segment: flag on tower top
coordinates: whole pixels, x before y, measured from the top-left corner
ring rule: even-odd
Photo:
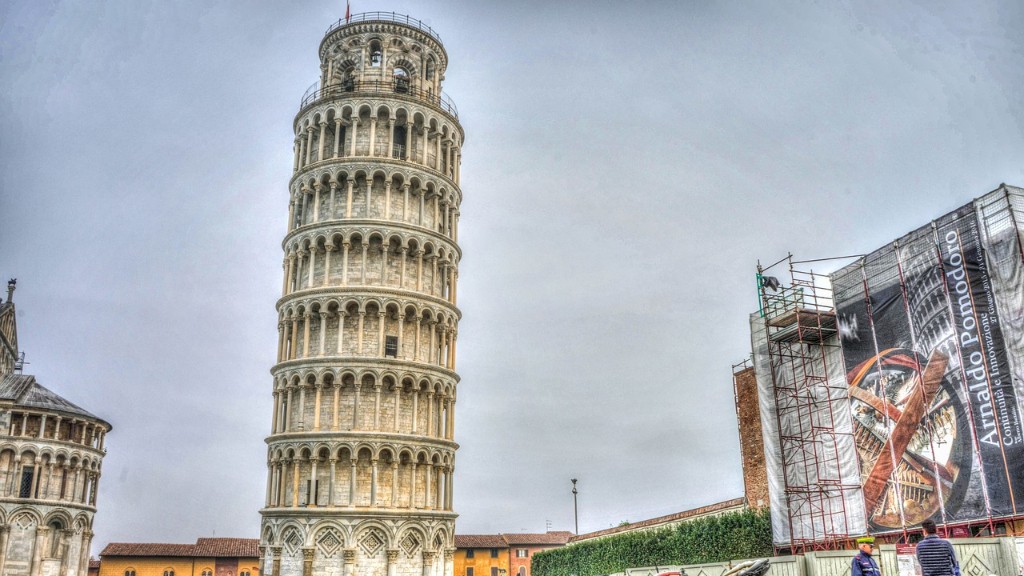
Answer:
[[[351,17],[350,10],[350,1],[348,0],[346,2],[346,9],[345,18],[346,22],[349,22]]]

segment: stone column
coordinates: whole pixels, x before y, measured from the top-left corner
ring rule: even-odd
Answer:
[[[331,507],[335,506],[335,494],[336,470],[337,458],[333,456],[329,457],[330,467],[330,482],[328,492],[328,506]]]
[[[340,136],[342,128],[342,118],[336,118],[334,147],[334,158],[338,158],[340,154]]]
[[[319,222],[320,214],[320,206],[321,202],[320,193],[322,186],[319,182],[315,182],[313,186],[315,191],[313,211],[312,221],[315,223]],[[322,143],[321,145],[321,153],[322,151]]]
[[[318,251],[317,247],[314,245],[310,246],[309,255],[309,265],[307,281],[307,288],[311,288],[314,286],[315,268],[315,258]]]
[[[295,458],[290,460],[292,467],[293,476],[292,487],[293,492],[292,497],[292,507],[296,509],[299,505],[299,484],[300,462],[299,458]]]
[[[365,209],[366,207],[365,218],[372,218],[372,192],[373,178],[369,176],[366,180]]]
[[[348,285],[348,267],[350,244],[348,240],[342,241],[343,253],[342,272],[341,285]]]
[[[391,507],[394,508],[398,506],[398,489],[399,485],[398,468],[398,459],[393,459],[391,464],[392,478],[391,501]]]
[[[346,181],[347,185],[346,202],[346,209],[345,218],[351,218],[352,212],[353,199],[353,195],[354,177],[348,177]]]
[[[422,555],[423,561],[422,572],[422,576],[432,576],[431,574],[435,552],[423,550]]]
[[[400,404],[402,387],[401,383],[396,382],[393,388],[394,396],[394,422],[395,420],[394,431],[397,433],[401,431],[400,424],[401,420],[400,413]]]
[[[7,555],[7,549],[10,532],[10,525],[5,524],[0,526],[0,574],[6,574],[5,567]]]
[[[309,358],[310,325],[310,321],[312,316],[310,312],[306,311],[303,315],[303,358]]]
[[[321,400],[323,383],[318,381],[315,385],[315,400],[314,405],[315,409],[314,418],[314,430],[318,432],[321,431]]]
[[[329,211],[329,216],[330,220],[335,218],[336,205],[337,189],[339,184],[336,180],[332,179],[330,182],[330,196],[328,209]]]
[[[319,124],[320,130],[318,148],[318,152],[317,161],[323,161],[324,157],[323,155],[325,142],[325,130],[327,125],[326,121],[321,121]]]
[[[377,506],[378,478],[378,459],[375,457],[371,459],[371,474],[370,497],[370,506]]]
[[[420,163],[425,167],[429,166],[428,165],[427,147],[429,143],[427,126],[423,126],[420,131],[421,136],[420,140],[421,156]]]
[[[280,576],[281,564],[281,560],[282,546],[271,546],[272,564],[272,576]]]
[[[321,311],[319,314],[320,322],[319,349],[319,356],[325,356],[325,347],[327,336],[327,321],[330,313]]]
[[[305,160],[304,165],[310,164],[311,160],[312,143],[313,133],[313,126],[309,126],[307,130],[307,138],[305,154]]]
[[[357,117],[352,119],[352,128],[350,152],[349,156],[356,156],[356,145],[358,130],[359,120]]]
[[[415,510],[416,506],[416,491],[417,469],[417,464],[414,460],[410,464],[410,474],[411,478],[410,487],[410,508]]]
[[[357,354],[361,355],[363,352],[364,328],[366,312],[361,310],[358,314],[359,318],[357,324]]]
[[[415,332],[414,347],[414,354],[413,361],[417,362],[420,361],[421,332],[422,316],[418,314],[415,318],[416,326]]]
[[[374,383],[375,398],[374,399],[374,423],[373,430],[380,430],[380,415],[381,393],[382,385],[379,380]]]
[[[366,155],[372,157],[377,156],[375,149],[377,120],[376,115],[370,119],[369,149],[369,153]]]
[[[333,244],[333,243],[329,243],[325,245],[325,255],[324,272],[322,286],[327,287],[329,284],[330,275],[331,253],[337,249]]]
[[[362,285],[366,285],[367,281],[366,282],[367,259],[368,255],[369,241],[364,239],[361,244],[362,250],[361,268],[360,277],[360,281]]]
[[[399,549],[389,549],[386,551],[387,563],[387,576],[396,576],[397,568],[397,561],[399,557]]]
[[[305,430],[305,398],[306,394],[305,391],[307,387],[306,382],[301,382],[299,385],[299,400],[297,420],[297,424],[296,428],[300,431]]]
[[[349,497],[348,506],[355,506],[357,473],[357,460],[354,455],[350,462],[350,473],[351,475],[350,480]]]
[[[355,549],[345,549],[343,552],[343,576],[352,576],[354,571],[356,553]]]
[[[36,535],[34,540],[30,566],[30,576],[39,576],[41,569],[41,564],[43,553],[43,549],[50,529],[46,526],[36,526]]]
[[[314,558],[315,548],[311,547],[306,547],[302,549],[303,559],[303,576],[312,576],[313,560]]]
[[[388,177],[385,181],[385,205],[383,217],[385,219],[390,219],[391,193],[392,179]]]
[[[335,382],[333,398],[333,410],[331,426],[331,431],[339,431],[339,414],[340,400],[341,382]]]
[[[405,246],[400,246],[399,250],[400,256],[400,279],[399,288],[403,290],[405,286],[406,268],[408,248]]]

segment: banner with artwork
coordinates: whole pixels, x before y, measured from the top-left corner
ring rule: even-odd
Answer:
[[[953,212],[834,273],[831,277],[853,418],[868,522],[873,531],[888,531],[916,525],[926,518],[955,523],[1024,513],[1024,437],[1012,358],[1003,334],[1000,310],[1022,305],[1022,288],[993,281],[973,203]],[[1018,258],[1016,268],[1001,276],[1015,276],[1021,266]]]

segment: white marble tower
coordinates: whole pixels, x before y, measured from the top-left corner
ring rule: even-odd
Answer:
[[[320,44],[321,78],[304,96],[295,120],[294,165],[290,184],[282,295],[278,303],[279,348],[273,375],[274,415],[268,443],[268,478],[261,533],[262,573],[286,576],[452,576],[455,513],[452,506],[452,479],[456,446],[453,437],[456,390],[455,347],[460,313],[456,306],[458,267],[462,255],[457,243],[460,202],[459,171],[463,133],[454,104],[441,92],[448,57],[437,33],[418,20],[391,13],[363,13],[331,25]]]

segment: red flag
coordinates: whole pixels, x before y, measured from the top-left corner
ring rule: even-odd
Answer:
[[[345,18],[346,22],[349,22],[351,17],[350,10],[350,2],[347,0],[346,5],[346,9]]]

